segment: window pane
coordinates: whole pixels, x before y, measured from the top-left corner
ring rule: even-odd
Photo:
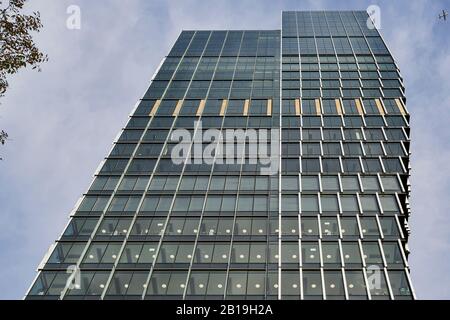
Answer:
[[[302,187],[302,191],[319,191],[319,184],[318,177],[316,176],[304,176],[304,174],[301,178]]]
[[[341,225],[341,230],[343,237],[359,237],[359,229],[358,224],[356,218],[352,217],[344,217],[340,219]]]
[[[320,271],[304,271],[302,272],[303,280],[303,290],[305,298],[322,298],[322,284],[321,275]]]
[[[411,292],[408,281],[406,276],[405,271],[392,271],[392,270],[388,272],[389,274],[389,278],[390,282],[393,292],[394,296],[411,296]]]
[[[322,189],[325,191],[338,191],[340,190],[338,178],[337,176],[322,176]]]
[[[362,265],[362,261],[361,257],[360,250],[358,243],[354,242],[353,243],[345,242],[347,243],[342,243],[342,247],[344,260],[345,265],[349,265],[351,266],[352,264],[357,265]]]
[[[318,212],[319,210],[318,201],[317,196],[313,195],[302,195],[301,198],[301,204],[302,212]]]
[[[359,185],[358,178],[355,176],[344,176],[340,179],[342,179],[342,184],[344,192],[345,191],[359,191]]]
[[[362,296],[366,297],[367,295],[363,272],[358,270],[358,271],[354,270],[356,271],[346,271],[345,273],[348,293],[350,297],[350,299],[353,297],[362,297]]]
[[[344,288],[343,284],[343,280],[341,271],[325,271],[324,273],[325,291],[327,296],[345,296]]]

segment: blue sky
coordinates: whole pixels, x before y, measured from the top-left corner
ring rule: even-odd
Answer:
[[[0,299],[21,299],[36,275],[35,269],[52,242],[59,236],[68,220],[69,213],[92,179],[92,174],[111,147],[111,143],[123,125],[136,102],[144,93],[156,68],[182,29],[280,29],[280,10],[301,10],[366,9],[371,3],[381,7],[381,32],[401,69],[406,84],[408,108],[412,116],[412,208],[410,248],[410,262],[415,289],[419,298],[450,299],[450,288],[444,284],[450,283],[450,220],[447,212],[450,208],[449,150],[450,132],[450,96],[449,92],[450,68],[449,41],[450,22],[439,21],[436,16],[443,8],[450,9],[444,1],[319,1],[259,1],[243,0],[203,1],[185,0],[179,1],[127,0],[90,1],[84,0],[40,0],[29,4],[28,9],[41,11],[44,28],[37,38],[40,48],[49,55],[50,61],[44,65],[41,73],[25,70],[10,78],[10,89],[0,106],[0,128],[8,132],[11,139],[0,151],[4,159],[0,165]],[[80,31],[66,29],[67,7],[73,4],[81,6],[82,24]]]

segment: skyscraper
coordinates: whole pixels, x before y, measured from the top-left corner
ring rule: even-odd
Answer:
[[[365,11],[317,11],[313,12],[282,12],[282,30],[220,31],[183,31],[154,77],[148,90],[140,100],[109,154],[95,174],[93,182],[74,209],[67,227],[40,264],[37,277],[27,294],[28,299],[414,299],[408,264],[409,171],[410,133],[403,82],[397,66],[379,33],[368,21],[369,17]]]

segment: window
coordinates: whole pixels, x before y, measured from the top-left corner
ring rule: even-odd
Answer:
[[[93,242],[90,247],[88,251],[84,258],[83,263],[101,263],[110,264],[114,263],[117,259],[122,244],[116,243],[109,243],[111,244],[103,243],[97,243]]]
[[[187,295],[203,295],[212,296],[214,295],[219,296],[223,296],[225,288],[226,278],[226,272],[212,272],[196,271],[192,271],[187,288]]]
[[[67,281],[69,274],[64,271],[60,272],[50,271],[42,271],[28,294],[31,296],[41,296],[45,295],[52,296],[60,296],[61,292],[65,289]]]
[[[389,278],[390,282],[393,292],[394,296],[397,297],[407,296],[411,297],[411,292],[408,281],[405,271],[400,270],[398,271],[391,270],[390,272],[389,270]]]
[[[359,191],[359,184],[357,176],[342,176],[341,179],[344,192],[345,191]]]
[[[346,127],[351,128],[358,128],[363,126],[364,125],[363,122],[362,117],[358,116],[346,116],[344,117],[345,125]]]
[[[281,273],[281,293],[282,297],[289,296],[295,296],[300,297],[300,275],[298,271],[285,271]]]
[[[397,242],[384,242],[383,244],[383,248],[384,256],[386,260],[388,267],[404,267],[403,259],[401,251],[399,246]]]
[[[344,262],[346,266],[362,266],[362,260],[359,246],[357,242],[342,242],[342,247]]]
[[[199,218],[180,218],[172,217],[169,221],[166,228],[165,233],[168,235],[177,236],[175,235],[181,236],[179,235],[188,236],[195,236],[198,232]]]
[[[394,217],[381,217],[379,218],[382,231],[385,238],[391,237],[392,238],[400,238],[400,233],[398,228],[397,223]]]
[[[298,264],[299,262],[299,246],[297,242],[291,242],[293,243],[287,242],[283,242],[281,245],[281,262],[284,263],[294,263]]]
[[[333,100],[324,99],[322,102],[322,106],[324,111],[324,114],[330,114],[335,115],[337,114],[337,110],[335,101]]]
[[[342,118],[338,116],[325,116],[323,117],[324,127],[338,127],[342,126]]]
[[[158,246],[158,242],[150,243],[136,243],[127,243],[124,249],[121,257],[118,264],[145,264],[149,265],[153,262],[156,256],[156,251]]]
[[[246,294],[247,284],[247,272],[230,272],[229,275],[227,289],[227,295],[244,295]]]
[[[311,264],[315,265],[320,263],[320,254],[319,245],[315,242],[302,242],[302,247],[301,245],[303,264],[307,265]]]
[[[343,283],[342,272],[340,271],[325,271],[324,274],[325,291],[327,296],[333,297],[334,296],[339,296],[343,298],[345,295],[344,287]]]
[[[322,242],[322,249],[323,261],[326,266],[334,265],[338,265],[340,268],[341,262],[341,256],[338,242]]]
[[[379,191],[379,185],[377,176],[362,176],[361,178],[363,189],[364,187],[364,191]]]
[[[348,270],[350,271],[345,271],[346,280],[348,293],[350,298],[355,297],[366,297],[367,295],[366,286],[363,272],[359,270]]]
[[[360,219],[362,231],[363,236],[367,238],[370,237],[378,238],[380,235],[376,219],[373,217],[363,217]]]
[[[282,195],[281,206],[282,211],[293,212],[298,212],[298,197],[296,196],[292,196]]]
[[[344,152],[346,156],[357,156],[362,155],[362,151],[360,143],[345,143],[343,144],[344,148]]]
[[[299,168],[299,160],[297,159],[284,159],[283,157],[281,166],[283,173],[298,173],[300,169]]]
[[[361,140],[363,139],[363,135],[362,134],[361,129],[344,129],[344,131],[345,139],[351,141]]]
[[[322,236],[326,237],[327,236],[339,236],[339,229],[337,219],[332,217],[325,217],[321,218],[321,226]]]
[[[376,267],[369,267],[367,271],[367,276],[368,278],[375,277],[373,276],[379,277],[380,281],[379,282],[379,286],[369,285],[369,289],[372,297],[372,299],[387,299],[385,298],[389,296],[389,291],[387,287],[387,284],[384,272]],[[391,285],[392,287],[392,282]]]
[[[323,129],[323,136],[324,140],[341,140],[342,138],[342,134],[340,129]]]
[[[364,147],[366,155],[371,156],[385,155],[384,154],[382,147],[380,143],[364,143]]]
[[[384,144],[386,151],[387,155],[394,156],[404,156],[404,151],[402,146],[401,143],[386,143]]]
[[[320,143],[302,143],[302,154],[305,155],[320,155],[321,153]]]
[[[341,155],[342,153],[341,147],[340,143],[324,143],[322,144],[323,148],[323,154],[326,155]]]
[[[149,179],[149,177],[139,177],[127,176],[125,177],[124,177],[119,187],[120,192],[121,191],[141,191],[145,190],[146,187]],[[163,184],[163,179],[165,184],[165,178],[154,178],[158,181],[153,182],[152,180],[152,183],[150,187],[150,190],[163,190],[161,189],[152,189],[152,185],[156,184],[157,185]]]
[[[159,263],[190,263],[192,256],[193,248],[193,244],[179,244],[166,242],[161,245],[156,262]]]
[[[384,126],[384,122],[382,117],[380,116],[366,116],[365,119],[366,125],[369,127],[380,127]]]
[[[364,168],[364,171],[369,173],[372,172],[381,172],[383,171],[379,159],[375,158],[371,159],[364,158],[362,160]]]
[[[75,237],[90,236],[92,233],[97,224],[98,220],[97,219],[85,218],[73,218],[70,222],[63,235],[63,237]]]
[[[342,209],[343,212],[351,212],[355,213],[360,211],[359,210],[357,199],[355,195],[342,195],[340,198]]]
[[[138,218],[134,224],[131,231],[130,235],[132,236],[155,235],[161,235],[165,224],[166,218]]]
[[[187,274],[181,271],[179,272],[175,271],[171,272],[163,271],[154,271],[152,275],[149,283],[147,287],[147,295],[182,295],[184,291],[184,286],[186,282]]]
[[[377,242],[363,242],[363,245],[364,259],[367,265],[372,265],[370,264],[382,266],[383,262],[381,254],[380,249]]]
[[[302,272],[303,280],[303,291],[305,298],[312,297],[322,297],[322,284],[321,275],[320,271],[304,271]]]
[[[144,200],[144,201],[140,209],[141,212],[168,212],[172,201],[172,197],[162,196],[161,197],[157,196],[147,196]]]
[[[322,160],[323,170],[323,172],[341,172],[341,165],[339,159],[326,158]]]
[[[377,202],[375,195],[360,195],[360,200],[363,212],[369,212],[378,211],[378,207]]]
[[[381,207],[383,208],[383,212],[399,212],[399,208],[397,203],[395,195],[381,195],[380,198]]]
[[[76,264],[82,253],[85,247],[85,243],[73,243],[59,242],[56,247],[53,251],[50,257],[47,262],[49,264],[59,264],[63,263],[68,264]]]
[[[299,141],[300,139],[300,131],[297,129],[283,129],[282,131],[282,135],[283,141]]]
[[[109,199],[109,197],[86,196],[83,200],[78,209],[78,212],[84,212],[82,213],[91,212],[95,212],[99,213],[103,211]]]
[[[385,130],[386,134],[389,141],[398,141],[405,140],[405,136],[402,130],[401,129],[397,129],[390,128],[386,129]]]
[[[371,128],[373,129],[364,129],[365,135],[367,140],[371,140],[375,141],[384,140],[384,137],[382,129],[377,129]]]
[[[118,142],[131,141],[137,141],[141,138],[143,131],[144,130],[135,130],[127,129],[123,131],[122,134],[119,139]]]
[[[282,190],[285,191],[298,191],[299,189],[298,180],[298,176],[283,176],[282,179]]]
[[[96,272],[82,272],[80,275],[81,279],[80,283],[80,287],[72,289],[69,288],[66,294],[70,296],[100,296],[102,293],[105,287],[109,277],[110,272],[98,271]]]
[[[303,119],[303,126],[307,128],[315,127],[319,127],[323,124],[321,124],[321,119],[320,117],[310,116],[304,116]]]
[[[287,217],[283,217],[283,218],[281,221],[281,226],[282,234],[285,235],[297,235],[299,234],[298,229],[298,221],[297,217],[291,218]]]
[[[320,129],[302,129],[302,140],[306,141],[317,140],[321,140],[321,134]]]
[[[317,212],[319,211],[318,200],[316,195],[302,195],[301,198],[301,208],[302,212]]]
[[[163,144],[152,143],[150,144],[141,144],[138,148],[135,156],[140,157],[145,157],[149,156],[153,157],[157,157],[160,155],[163,145]]]
[[[337,176],[322,176],[322,189],[325,191],[338,191],[340,190],[338,178]]]
[[[323,212],[339,212],[337,197],[338,196],[332,195],[322,195],[321,198],[321,208]]]
[[[344,238],[353,237],[359,237],[360,233],[359,234],[359,229],[357,221],[355,217],[344,217],[340,219],[341,227],[341,231]]]
[[[301,180],[302,187],[302,191],[319,191],[319,181],[317,176],[308,176],[302,175]]]
[[[359,159],[348,159],[348,158],[342,160],[343,164],[344,172],[354,173],[361,172],[361,168]]]
[[[307,159],[304,158],[300,161],[302,161],[302,172],[320,172],[320,160],[318,159],[311,159],[313,158]]]
[[[205,177],[201,176],[197,177],[193,176],[184,176],[182,179],[180,186],[180,190],[199,191],[206,191],[208,185],[209,177]]]
[[[106,219],[103,219],[97,231],[97,236],[126,236],[130,229],[131,219],[108,218],[104,218]]]
[[[380,113],[374,99],[364,99],[363,101],[366,114],[375,115],[379,115]],[[369,80],[364,80],[364,84],[367,81]],[[366,92],[366,91],[367,90],[363,91]]]
[[[343,108],[346,115],[355,115],[359,114],[359,112],[357,108],[356,101],[353,99],[343,99]],[[343,81],[345,81],[344,79]]]
[[[116,186],[119,179],[118,177],[107,177],[97,176],[92,185],[90,189],[90,190],[95,191],[110,191],[114,190]]]
[[[393,158],[391,159],[383,159],[383,161],[386,172],[398,173],[402,173],[404,172],[403,168],[399,159]]]
[[[282,146],[282,156],[299,156],[300,154],[300,147],[299,143],[283,143]]]
[[[301,229],[302,235],[303,237],[308,236],[318,236],[319,234],[319,229],[318,222],[317,218],[309,218],[305,217],[301,219]]]
[[[204,197],[202,196],[177,196],[172,209],[173,212],[201,212],[203,207]]]
[[[150,159],[133,159],[131,162],[130,167],[129,165],[128,173],[141,173],[146,172],[147,174],[151,174],[156,163],[156,160]]]
[[[141,198],[139,197],[129,197],[118,196],[114,197],[108,209],[108,212],[111,213],[118,214],[123,212],[127,212],[131,213],[136,211],[138,207]]]

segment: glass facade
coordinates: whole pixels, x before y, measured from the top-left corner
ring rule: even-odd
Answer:
[[[409,169],[410,133],[402,79],[397,66],[377,30],[367,28],[368,13],[361,11],[318,11],[314,12],[282,12],[282,30],[238,31],[183,31],[166,58],[95,176],[91,185],[73,211],[68,225],[39,267],[37,278],[26,295],[26,299],[414,299],[408,264]],[[279,129],[279,166],[275,174],[260,174],[262,164],[249,161],[253,152],[244,144],[234,163],[219,163],[215,154],[207,161],[174,162],[172,155],[178,144],[172,136],[179,128],[195,136],[200,122],[202,127],[223,132],[228,129]],[[187,151],[195,145],[187,143]]]

